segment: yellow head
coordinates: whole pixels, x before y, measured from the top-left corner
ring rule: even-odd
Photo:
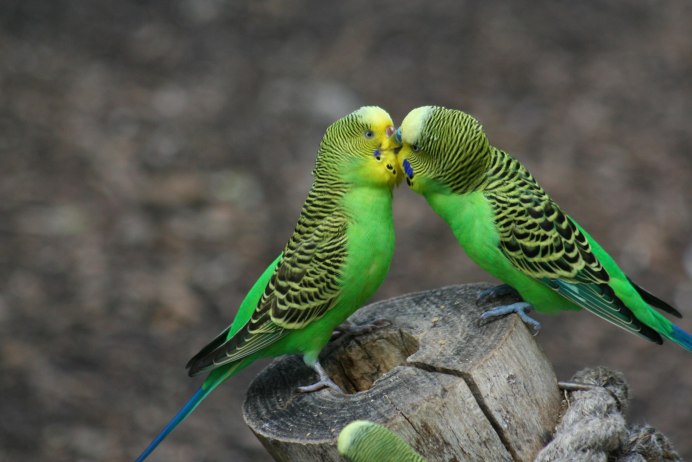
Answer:
[[[403,173],[400,169],[395,150],[398,147],[392,136],[394,129],[393,121],[387,112],[377,106],[365,106],[334,122],[327,130],[320,146],[315,171],[316,176],[323,174],[338,175],[349,183],[356,185],[393,187],[403,179]]]

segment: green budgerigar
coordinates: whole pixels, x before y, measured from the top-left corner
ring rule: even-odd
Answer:
[[[378,288],[388,272],[394,249],[394,233],[392,215],[392,190],[403,177],[397,162],[392,139],[393,123],[388,113],[378,107],[364,107],[329,125],[320,145],[314,170],[314,179],[293,234],[280,254],[261,275],[242,302],[232,324],[187,363],[190,376],[208,372],[208,376],[198,390],[138,458],[140,462],[220,384],[257,359],[288,354],[301,354],[306,364],[318,374],[319,382],[300,388],[304,392],[329,387],[340,391],[338,386],[331,381],[319,363],[318,355],[329,340],[333,330],[361,306]]]
[[[483,314],[484,319],[515,312],[536,330],[541,326],[525,312],[532,307],[541,312],[585,309],[622,328],[659,344],[666,338],[692,351],[692,336],[666,319],[656,309],[681,317],[677,310],[634,283],[620,268],[613,259],[577,222],[561,210],[520,163],[504,151],[490,145],[482,127],[476,119],[462,111],[433,106],[426,106],[411,110],[394,136],[402,146],[398,156],[408,184],[415,191],[423,195],[432,208],[448,223],[459,243],[474,262],[506,284],[481,294],[481,298],[491,295],[517,291],[524,301],[498,307]]]
[[[337,448],[340,454],[352,462],[425,462],[425,459],[406,443],[402,438],[383,426],[369,421],[357,420],[350,423],[340,431],[337,443]]]

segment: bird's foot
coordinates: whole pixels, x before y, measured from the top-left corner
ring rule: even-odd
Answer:
[[[318,361],[316,361],[312,368],[319,375],[319,380],[315,383],[310,385],[298,387],[298,391],[302,393],[312,392],[319,390],[323,388],[330,388],[340,393],[344,393],[340,387],[330,379],[326,372]]]
[[[391,321],[384,319],[379,319],[370,323],[359,325],[357,325],[349,321],[347,321],[338,326],[333,332],[331,338],[332,341],[342,337],[353,337],[368,334],[380,328],[386,327],[392,325]]]
[[[476,300],[476,304],[479,305],[488,301],[498,299],[507,296],[513,296],[519,298],[519,294],[515,289],[510,286],[506,284],[502,284],[481,291],[478,296]]]
[[[526,324],[530,327],[534,336],[537,335],[541,328],[541,324],[537,321],[529,316],[528,316],[527,312],[531,310],[532,306],[525,302],[519,302],[508,305],[498,306],[481,314],[481,319],[488,319],[506,315],[512,313],[516,313],[522,320]]]

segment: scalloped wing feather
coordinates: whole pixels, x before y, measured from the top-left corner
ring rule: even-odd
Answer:
[[[337,213],[324,218],[312,232],[293,234],[249,322],[233,337],[221,343],[222,333],[214,342],[215,348],[205,347],[188,365],[192,376],[219,366],[245,358],[271,345],[292,331],[301,329],[320,318],[338,302],[340,291],[340,271],[347,256],[347,217]]]

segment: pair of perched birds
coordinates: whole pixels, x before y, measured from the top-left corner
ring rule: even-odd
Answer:
[[[337,328],[373,294],[387,275],[394,249],[392,210],[393,189],[403,178],[414,191],[423,195],[436,213],[444,219],[471,259],[492,275],[506,283],[482,295],[516,291],[524,301],[493,309],[483,314],[483,318],[515,312],[536,330],[540,325],[525,313],[531,307],[540,312],[586,309],[620,327],[660,344],[664,337],[692,351],[692,336],[665,319],[656,309],[680,317],[680,312],[632,282],[596,241],[578,224],[561,210],[517,160],[490,144],[478,120],[461,111],[427,105],[411,111],[397,130],[387,112],[378,107],[363,107],[333,123],[327,130],[318,149],[313,182],[294,232],[281,253],[264,271],[241,304],[233,323],[186,364],[191,376],[209,371],[205,382],[137,460],[142,461],[218,385],[259,358],[299,353],[320,378],[315,384],[300,388],[305,392],[327,387],[340,391],[321,367],[318,356]]]

